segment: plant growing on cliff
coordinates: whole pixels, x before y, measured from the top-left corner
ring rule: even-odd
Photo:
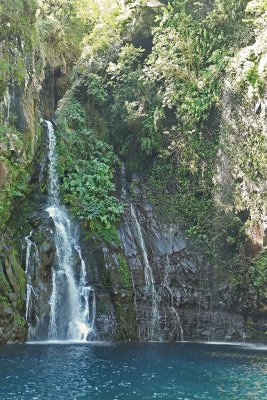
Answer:
[[[86,128],[86,113],[79,101],[73,96],[67,99],[65,103],[58,113],[58,133],[60,138],[58,147],[59,161],[59,173],[63,183],[64,199],[74,213],[91,232],[112,231],[120,219],[123,208],[115,196],[115,186],[113,180],[113,172],[115,164],[117,161],[111,146],[98,139],[93,131]]]
[[[107,122],[110,140],[130,162],[142,169],[147,167],[156,156],[161,159],[150,170],[150,181],[156,190],[154,195],[149,196],[154,204],[161,198],[163,204],[168,197],[167,203],[188,225],[188,233],[196,237],[210,230],[209,221],[213,208],[212,192],[213,184],[213,167],[218,145],[218,129],[214,129],[213,122],[217,114],[217,105],[221,90],[221,84],[226,62],[225,56],[230,54],[244,40],[242,34],[245,25],[242,21],[247,1],[223,0],[207,7],[199,1],[193,4],[185,0],[173,0],[158,14],[156,25],[152,31],[153,41],[152,50],[146,42],[143,48],[129,43],[123,43],[123,34],[116,24],[117,18],[125,20],[122,15],[124,8],[119,4],[112,11],[104,10],[93,2],[86,17],[90,19],[94,27],[91,33],[98,32],[98,22],[104,31],[110,26],[110,37],[117,42],[119,50],[115,50],[111,61],[97,74],[87,70],[85,63],[76,81],[81,83],[75,89],[78,93],[82,86],[88,88],[90,101]],[[98,60],[100,47],[90,48],[90,60]],[[170,193],[166,193],[166,189],[161,182],[172,181]],[[108,20],[115,9],[118,14],[112,23]],[[106,45],[110,49],[113,45],[108,37]],[[134,7],[140,11],[145,3]],[[98,109],[104,103],[105,109]]]
[[[0,172],[3,176],[0,176],[0,229],[4,230],[7,222],[10,217],[15,204],[22,198],[24,198],[29,188],[28,185],[30,176],[27,164],[21,160],[23,152],[27,150],[23,142],[23,135],[12,126],[8,125],[0,125],[0,161],[1,165]]]
[[[87,93],[89,97],[95,104],[99,106],[103,106],[105,103],[107,99],[107,93],[104,87],[103,80],[101,77],[96,74],[90,74],[86,76],[87,80],[86,84],[87,88]]]
[[[267,250],[265,249],[259,254],[255,260],[253,260],[249,268],[248,273],[248,278],[250,286],[255,289],[259,298],[259,300],[265,301],[267,298]]]
[[[64,198],[66,203],[70,205],[72,210],[77,217],[93,230],[98,230],[98,227],[103,227],[108,230],[112,224],[116,224],[119,220],[122,212],[122,207],[114,196],[115,190],[115,184],[112,182],[113,174],[111,166],[106,163],[103,157],[93,157],[88,160],[76,160],[76,164],[72,168],[69,166],[69,170],[63,181],[63,188],[65,192]]]
[[[35,14],[37,5],[35,0],[15,0],[11,1],[7,0],[2,0],[0,7],[0,24],[1,28],[0,33],[1,52],[0,69],[0,101],[6,90],[8,83],[11,78],[21,84],[25,76],[26,72],[25,58],[27,51],[31,50],[33,46],[35,37]]]
[[[127,288],[131,287],[131,283],[132,283],[131,279],[130,268],[127,262],[127,260],[124,255],[119,254],[117,257],[117,260],[119,264],[120,273],[121,275],[123,284],[125,288]]]

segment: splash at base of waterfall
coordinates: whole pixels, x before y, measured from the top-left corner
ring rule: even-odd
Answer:
[[[82,341],[86,341],[86,340],[88,336],[92,331],[92,328],[88,325],[84,323],[77,321],[76,320],[76,324],[78,328],[81,335],[83,335],[83,337]]]

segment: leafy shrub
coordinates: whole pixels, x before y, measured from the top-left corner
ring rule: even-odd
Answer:
[[[7,222],[10,217],[13,208],[18,200],[25,197],[29,187],[29,181],[30,175],[27,164],[21,162],[20,158],[23,152],[27,150],[27,146],[23,142],[23,135],[12,126],[8,125],[9,126],[0,125],[0,147],[1,149],[0,160],[3,161],[8,171],[6,182],[4,186],[0,190],[0,229],[4,230]]]
[[[260,298],[266,298],[267,296],[267,251],[265,248],[251,264],[249,268],[248,275],[249,280],[250,284],[257,292]]]
[[[93,131],[86,128],[86,116],[85,111],[80,103],[74,96],[70,96],[65,102],[63,106],[58,112],[58,133],[59,173],[63,181],[62,189],[65,201],[70,207],[72,211],[82,222],[87,227],[92,231],[98,233],[102,230],[107,238],[115,235],[109,235],[107,231],[112,231],[120,219],[121,214],[123,210],[119,202],[115,197],[115,186],[113,180],[113,171],[117,160],[113,152],[113,148],[102,141],[97,139],[96,135]]]
[[[83,221],[92,228],[95,223],[108,229],[119,220],[122,212],[122,206],[120,206],[117,199],[112,195],[115,191],[115,186],[112,181],[113,175],[111,166],[106,163],[104,159],[93,158],[90,160],[79,160],[75,166],[69,170],[63,181],[63,188],[65,192],[64,198],[67,204],[70,204],[72,210],[79,219]]]
[[[11,77],[20,84],[23,80],[26,72],[25,59],[25,53],[31,50],[34,44],[35,36],[35,14],[37,5],[35,0],[15,0],[11,1],[7,0],[2,0],[0,7],[0,22],[1,28],[0,35],[1,49],[0,72],[0,99],[4,95],[8,82]]]
[[[95,103],[95,104],[100,106],[104,105],[104,104],[107,99],[107,94],[105,89],[103,85],[103,81],[100,76],[99,76],[95,74],[90,74],[86,76],[87,80],[86,84],[87,88],[87,93],[91,100],[92,98]]]

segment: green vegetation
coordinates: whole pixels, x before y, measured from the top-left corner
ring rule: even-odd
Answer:
[[[119,265],[120,271],[122,278],[123,285],[126,289],[127,288],[131,287],[132,280],[131,279],[130,273],[129,266],[125,257],[121,254],[117,256],[117,258]]]
[[[1,292],[4,296],[2,301],[5,301],[6,303],[7,299],[6,296],[9,292],[10,291],[10,287],[7,281],[3,272],[0,272],[0,286]]]
[[[206,10],[201,3],[192,4],[185,0],[177,0],[169,3],[162,12],[160,8],[152,34],[153,38],[152,50],[149,55],[145,44],[143,48],[127,43],[123,44],[124,30],[120,34],[121,43],[117,56],[95,76],[79,66],[79,81],[88,82],[89,102],[107,122],[110,142],[119,150],[119,156],[127,159],[129,169],[149,170],[150,185],[155,189],[149,195],[151,202],[168,215],[177,218],[187,226],[189,234],[197,238],[210,231],[211,214],[213,213],[213,186],[214,164],[219,142],[219,131],[215,121],[219,114],[217,106],[220,98],[222,81],[227,59],[240,46],[244,44],[243,36],[247,28],[243,21],[247,1],[225,1],[215,2],[214,8]],[[105,17],[96,12],[103,31],[108,31],[110,26]],[[97,59],[99,51],[92,48],[86,59]],[[138,15],[137,7],[133,14]]]
[[[103,53],[108,50],[113,44],[120,40],[120,36],[123,31],[125,26],[129,20],[129,15],[130,11],[124,1],[120,0],[116,1],[114,0],[107,0],[104,2],[100,2],[96,0],[77,0],[77,14],[86,26],[87,30],[83,40],[85,54],[90,55],[96,53]]]
[[[59,172],[63,182],[64,200],[70,207],[73,212],[85,226],[95,233],[102,233],[105,238],[114,238],[114,227],[119,220],[123,209],[119,202],[115,197],[115,186],[113,182],[113,173],[114,167],[117,161],[111,146],[98,139],[95,133],[86,127],[87,122],[85,110],[73,94],[66,99],[62,108],[58,111],[59,157]]]
[[[239,301],[242,300],[245,302],[250,302],[252,310],[257,310],[264,309],[266,301],[267,293],[267,252],[265,248],[253,259],[247,259],[241,255],[236,256],[234,260],[233,269],[231,273],[232,284],[236,292],[239,297]]]
[[[134,18],[138,19],[147,5],[145,1],[139,7],[128,2],[125,7],[120,4],[105,10],[94,3],[84,18],[89,32],[85,35],[83,56],[73,75],[75,95],[83,106],[84,117],[93,116],[92,120],[87,122],[94,136],[101,124],[102,135],[115,149],[120,158],[126,160],[127,169],[144,175],[149,185],[145,194],[159,214],[170,222],[179,221],[212,263],[221,267],[229,281],[235,281],[244,266],[250,264],[239,257],[248,233],[249,222],[235,214],[242,211],[248,206],[239,194],[243,183],[241,179],[233,184],[230,212],[220,209],[214,200],[218,194],[215,166],[219,148],[234,159],[233,153],[237,147],[235,142],[227,139],[222,147],[221,140],[222,130],[220,126],[222,93],[226,73],[229,74],[229,65],[236,54],[252,40],[254,33],[250,18],[257,18],[258,23],[266,9],[264,2],[256,2],[225,0],[210,2],[209,6],[201,2],[192,2],[185,0],[172,0],[166,6],[153,11],[155,20],[151,35],[151,44],[140,35],[139,44],[130,41],[128,28],[132,26]],[[238,140],[242,143],[242,154],[235,162],[246,176],[260,182],[265,176],[265,133],[256,132],[251,128],[249,134]],[[263,95],[265,91],[265,81],[259,70],[260,54],[251,54],[241,79],[236,82],[245,97],[251,87],[254,92],[254,99]],[[72,110],[73,127],[80,123],[78,114]],[[262,197],[254,208],[263,209]],[[102,169],[98,167],[90,175],[101,174]],[[249,272],[247,278],[251,286],[253,277]],[[232,130],[226,124],[223,129],[226,133]],[[85,182],[79,178],[81,189]],[[239,122],[240,129],[244,131],[245,127]],[[73,185],[77,190],[78,186],[74,181]],[[88,65],[98,66],[91,69]]]
[[[145,42],[139,46],[129,43],[127,30],[147,5],[145,1],[140,6],[110,1],[109,8],[102,7],[100,2],[76,2],[76,18],[82,18],[84,25],[83,57],[75,69],[73,76],[73,89],[60,112],[61,118],[67,108],[66,125],[60,128],[66,145],[61,152],[60,166],[66,200],[76,215],[93,229],[97,231],[118,222],[120,212],[114,199],[109,205],[103,194],[115,192],[111,184],[114,162],[109,159],[107,163],[88,155],[95,150],[88,145],[98,136],[100,121],[105,121],[102,136],[115,148],[118,155],[127,160],[127,169],[145,171],[152,191],[148,191],[147,196],[159,213],[169,220],[176,219],[184,225],[189,236],[206,243],[206,253],[210,259],[214,258],[215,237],[223,241],[227,250],[232,249],[231,254],[236,251],[244,235],[240,234],[237,239],[229,234],[230,228],[224,230],[225,237],[214,232],[213,220],[217,212],[214,203],[214,165],[219,146],[220,134],[218,123],[220,112],[219,106],[223,80],[229,58],[250,40],[253,32],[245,20],[246,0],[234,1],[230,0],[216,1],[208,7],[200,2],[193,4],[186,0],[174,0],[164,7],[153,11],[155,22],[151,35],[152,48]],[[262,92],[263,88],[256,70],[252,68],[247,74],[246,81]],[[82,144],[78,151],[73,151],[73,142]],[[99,65],[95,70],[86,67],[91,63]],[[100,60],[104,53],[106,61],[101,64]],[[97,181],[102,182],[96,192]],[[109,176],[105,183],[104,176]]]
[[[265,248],[265,250],[261,252],[258,256],[251,264],[248,271],[248,276],[249,282],[252,287],[252,288],[256,290],[259,298],[266,298],[267,296],[267,251]]]
[[[0,69],[0,100],[1,100],[6,90],[7,85],[11,76],[14,81],[21,85],[26,73],[26,67],[25,63],[24,52],[31,50],[36,37],[36,33],[34,25],[35,21],[36,0],[2,0],[0,6],[0,24],[1,28],[0,35],[1,48]]]
[[[0,229],[3,231],[11,214],[12,209],[19,200],[25,198],[25,195],[29,189],[29,182],[30,174],[28,170],[28,166],[24,161],[24,152],[25,150],[23,140],[23,135],[12,126],[9,125],[5,126],[0,124],[0,161],[7,172],[6,178],[2,177],[3,181],[3,186],[0,190]]]

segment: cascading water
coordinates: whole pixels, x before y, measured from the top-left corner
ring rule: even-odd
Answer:
[[[176,328],[179,328],[180,334],[180,340],[183,341],[184,341],[184,333],[180,318],[180,316],[178,311],[179,310],[174,307],[174,297],[173,292],[170,286],[170,278],[169,274],[170,270],[170,262],[168,254],[167,257],[167,261],[165,269],[164,287],[166,288],[166,289],[170,296],[170,303],[171,309],[174,314],[176,322]]]
[[[76,244],[75,249],[77,250],[80,260],[81,264],[80,279],[80,287],[82,288],[81,293],[81,298],[84,306],[82,307],[83,313],[83,320],[86,321],[90,321],[90,316],[92,313],[91,324],[91,330],[94,326],[96,314],[96,300],[95,293],[92,287],[90,286],[86,286],[86,267],[85,262],[82,256],[82,252],[80,247]],[[85,334],[85,338],[90,332],[90,327],[89,325],[89,329]],[[84,328],[86,329],[86,327],[83,327]]]
[[[147,251],[142,232],[140,224],[137,217],[136,212],[131,202],[130,209],[131,215],[136,228],[137,239],[139,243],[143,258],[144,264],[144,270],[146,289],[147,294],[151,296],[151,301],[152,313],[149,337],[150,340],[158,340],[159,338],[157,331],[156,331],[160,320],[160,316],[158,306],[158,296],[156,290],[155,285],[152,268],[149,263]]]
[[[49,339],[53,340],[57,339],[86,340],[94,328],[96,306],[95,305],[95,296],[92,288],[86,285],[86,269],[80,248],[77,243],[74,226],[68,216],[66,209],[60,205],[59,196],[59,187],[58,178],[56,170],[56,140],[53,127],[51,122],[46,121],[48,130],[49,142],[49,205],[47,211],[54,222],[56,231],[55,238],[57,262],[53,269],[52,283],[53,287],[50,302],[51,309],[50,314]],[[80,271],[75,271],[75,260],[78,254],[80,261]],[[90,317],[90,308],[92,315]]]
[[[139,244],[144,264],[144,270],[146,289],[146,294],[151,297],[151,318],[148,335],[148,340],[159,340],[159,329],[160,315],[158,306],[159,302],[159,298],[158,294],[156,290],[154,278],[152,269],[149,262],[148,255],[142,231],[141,226],[138,219],[136,211],[132,203],[128,197],[126,192],[125,175],[125,168],[123,163],[122,168],[122,199],[128,203],[130,208],[130,213],[133,224],[134,222],[136,240]]]
[[[33,286],[32,278],[34,271],[35,262],[39,263],[39,255],[38,250],[36,244],[32,241],[32,237],[33,231],[31,231],[29,236],[25,237],[26,245],[27,245],[26,250],[26,263],[25,267],[26,283],[26,313],[25,318],[28,323],[29,327],[29,338],[34,334],[34,330],[30,323],[32,313],[33,299],[38,297],[36,292]]]
[[[30,270],[31,262],[30,260],[32,247],[34,244],[30,239],[33,232],[32,230],[30,234],[30,235],[25,238],[26,244],[27,242],[26,257],[26,265],[25,272],[27,279],[27,285],[26,304],[26,320],[27,322],[29,317],[30,311],[30,305],[32,290],[33,290],[31,282],[31,272]]]
[[[87,276],[85,263],[78,243],[76,230],[68,215],[67,211],[64,206],[60,204],[59,189],[59,182],[56,168],[57,164],[56,155],[56,139],[52,123],[46,120],[48,132],[49,144],[49,151],[48,155],[49,165],[48,173],[49,177],[48,200],[48,206],[46,210],[53,220],[55,228],[54,239],[56,250],[56,255],[52,271],[52,291],[49,303],[50,307],[48,337],[49,340],[64,340],[85,341],[94,334],[94,328],[96,309],[96,303],[94,289],[87,284]],[[26,311],[28,320],[29,307],[32,290],[31,283],[30,252],[33,244],[30,239],[31,235],[26,238],[27,246],[26,260],[27,288],[27,302]]]

